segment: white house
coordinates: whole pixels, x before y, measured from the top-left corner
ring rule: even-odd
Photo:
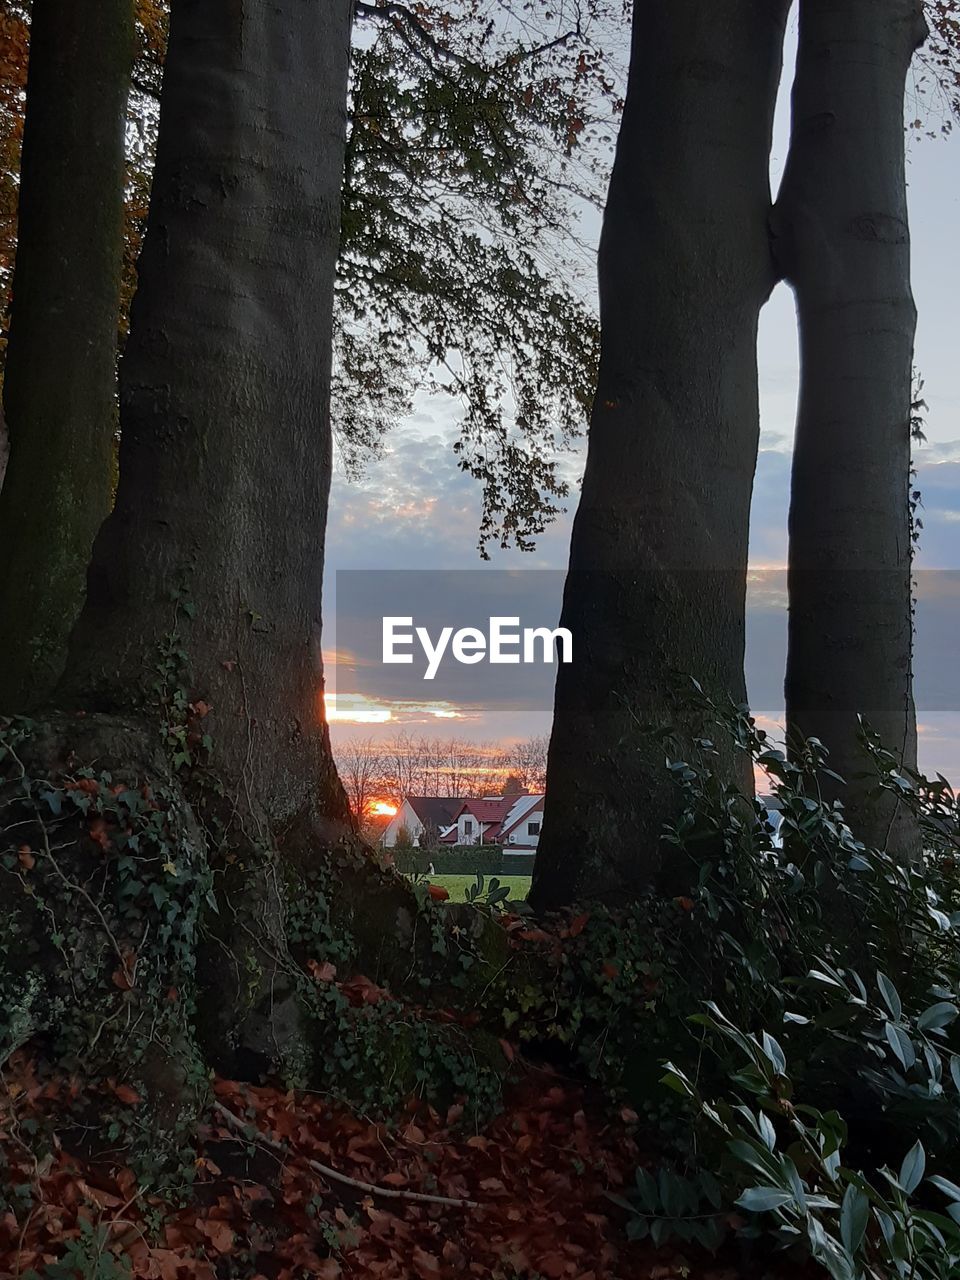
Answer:
[[[545,796],[541,795],[523,795],[517,797],[503,824],[500,838],[506,850],[535,851],[538,846],[541,830]]]
[[[532,852],[537,848],[541,827],[544,796],[523,794],[461,801],[449,830],[442,838],[442,843],[463,845],[476,844],[502,844],[504,848]]]
[[[438,835],[444,834],[452,825],[461,802],[451,798],[409,796],[404,798],[396,813],[385,828],[381,837],[381,844],[385,847],[395,847],[400,830],[406,829],[415,847],[419,847],[420,838],[428,827]]]

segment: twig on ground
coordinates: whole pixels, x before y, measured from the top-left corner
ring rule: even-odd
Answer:
[[[482,1208],[481,1204],[472,1200],[448,1197],[394,1188],[387,1188],[353,1178],[310,1157],[300,1156],[310,1168],[326,1178],[379,1197],[442,1205],[459,1208]],[[255,1129],[256,1141],[282,1155],[297,1154],[239,1117],[219,1101],[214,1100],[213,1107],[229,1126],[249,1139],[251,1129]]]

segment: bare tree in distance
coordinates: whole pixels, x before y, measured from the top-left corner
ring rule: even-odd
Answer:
[[[341,743],[337,748],[335,754],[338,771],[353,814],[361,823],[369,819],[373,805],[377,800],[386,798],[384,787],[384,761],[378,745],[356,736]]]
[[[503,795],[508,778],[515,778],[521,789],[533,793],[542,792],[545,773],[547,740],[543,735],[507,745],[492,741],[416,736],[402,730],[387,740],[355,736],[342,741],[334,748],[339,770],[353,812],[362,820],[369,815],[370,805],[379,798],[399,807],[405,796],[418,795],[441,796],[455,799]]]
[[[548,746],[550,738],[546,735],[539,735],[517,742],[509,749],[509,766],[511,773],[518,777],[529,793],[540,794],[545,790]]]

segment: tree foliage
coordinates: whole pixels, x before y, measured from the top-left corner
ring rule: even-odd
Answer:
[[[460,437],[455,446],[460,465],[484,486],[480,549],[491,539],[528,549],[569,489],[556,458],[582,430],[594,386],[598,336],[593,310],[585,301],[577,213],[597,201],[606,173],[611,118],[619,109],[619,79],[598,40],[608,36],[619,5],[559,6],[554,14],[529,4],[513,15],[501,4],[473,0],[448,11],[438,6],[358,5],[359,33],[354,53],[338,302],[340,392],[337,430],[348,461],[377,446],[403,397],[418,388],[445,392],[463,401]]]
[[[416,391],[445,392],[461,404],[460,436],[454,446],[460,466],[482,484],[481,552],[490,541],[529,548],[568,494],[569,479],[556,459],[583,430],[594,383],[598,337],[579,215],[600,203],[622,79],[610,54],[622,0],[590,0],[585,6],[562,4],[552,14],[532,4],[518,13],[494,0],[471,0],[447,10],[442,5],[362,4],[357,5],[336,320],[335,430],[344,466],[354,476],[383,449],[389,430],[409,411]],[[124,288],[120,332],[125,334],[150,189],[166,28],[164,0],[137,0],[138,59],[130,99]],[[16,237],[16,185],[28,40],[29,0],[0,0],[0,284],[7,297]]]

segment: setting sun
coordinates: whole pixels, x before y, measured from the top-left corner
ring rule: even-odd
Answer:
[[[343,695],[325,694],[324,699],[327,722],[340,721],[359,724],[372,723],[386,723],[392,719],[392,714],[389,708],[381,705],[359,694],[347,694]]]
[[[397,812],[397,806],[385,800],[378,800],[371,803],[370,810],[371,814],[375,816],[394,816]]]

